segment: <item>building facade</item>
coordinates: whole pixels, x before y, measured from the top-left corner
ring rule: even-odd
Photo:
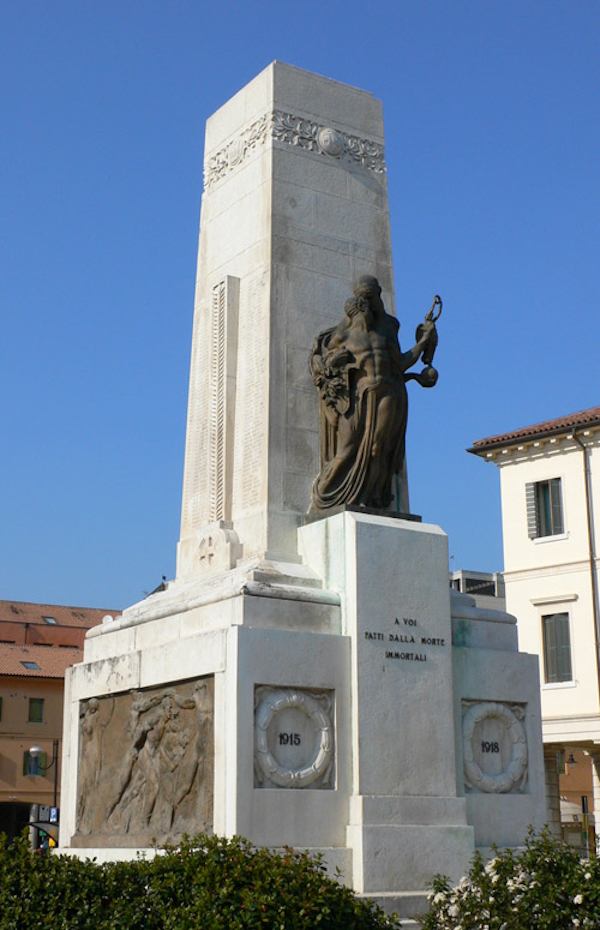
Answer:
[[[597,554],[597,531],[600,527],[600,406],[581,412],[474,442],[471,452],[500,467],[504,555],[504,575],[507,610],[518,618],[520,649],[540,656],[541,700],[548,785],[554,798],[552,817],[556,825],[560,821],[559,795],[580,807],[583,841],[589,826],[586,809],[600,811],[600,655],[599,566]],[[577,780],[581,791],[570,792],[564,777],[578,764]],[[584,766],[590,771],[593,798],[581,789]]]
[[[503,575],[500,571],[492,573],[459,569],[450,572],[450,585],[451,589],[460,593],[469,595],[474,598],[477,606],[483,608],[504,611],[506,607]]]
[[[51,820],[50,809],[60,806],[60,759],[62,744],[64,676],[68,667],[82,660],[84,638],[87,630],[100,623],[107,614],[106,610],[35,604],[11,601],[0,601],[0,832],[13,839],[30,822]]]

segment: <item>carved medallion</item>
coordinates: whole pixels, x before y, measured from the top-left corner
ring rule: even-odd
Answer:
[[[522,724],[525,714],[524,708],[520,705],[496,702],[463,702],[463,749],[465,784],[472,792],[496,793],[523,792],[527,776],[528,754],[526,734]]]
[[[232,167],[236,166],[242,159],[244,154],[244,145],[241,139],[234,139],[229,146],[227,152],[227,157],[229,166]]]
[[[338,157],[342,155],[345,149],[344,140],[341,134],[330,128],[321,128],[317,135],[317,139],[320,151],[334,157]]]
[[[255,702],[255,787],[300,788],[331,788],[333,779],[334,743],[332,720],[332,696],[330,692],[317,692],[294,688],[273,688],[262,686],[256,689]]]

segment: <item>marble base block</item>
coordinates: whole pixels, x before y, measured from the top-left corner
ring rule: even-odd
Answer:
[[[112,842],[115,859],[151,846],[152,838],[178,842],[178,824],[228,836],[243,835],[257,845],[316,850],[360,893],[401,896],[423,891],[438,872],[458,880],[467,870],[475,848],[488,849],[494,841],[511,846],[523,845],[529,823],[540,829],[546,819],[537,667],[533,658],[518,652],[514,618],[500,612],[477,610],[471,598],[449,594],[446,535],[434,525],[347,510],[306,524],[298,534],[303,563],[241,565],[209,580],[173,584],[87,636],[84,662],[71,670],[67,680],[61,847],[77,855],[99,855],[105,860]],[[111,740],[110,750],[91,737],[96,732]],[[100,811],[105,780],[110,804]]]

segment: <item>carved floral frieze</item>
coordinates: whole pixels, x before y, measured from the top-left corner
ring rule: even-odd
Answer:
[[[384,147],[378,143],[336,130],[303,117],[276,110],[259,118],[253,122],[215,154],[210,156],[205,164],[205,185],[207,189],[234,169],[252,152],[269,138],[277,142],[289,144],[322,156],[344,160],[377,173],[385,173]]]

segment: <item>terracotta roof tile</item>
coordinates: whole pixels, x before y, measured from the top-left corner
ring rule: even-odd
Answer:
[[[100,623],[105,615],[116,616],[121,611],[92,608],[85,608],[55,605],[49,605],[7,600],[0,600],[0,621],[34,625],[47,625],[44,616],[55,618],[57,626],[68,626],[86,630]]]
[[[0,644],[0,676],[34,677],[39,678],[64,678],[65,672],[68,667],[83,660],[83,650],[75,647],[22,646],[18,645]],[[30,669],[23,665],[24,662],[33,663],[39,667]]]
[[[580,426],[600,426],[600,407],[594,407],[583,411],[543,422],[527,427],[475,441],[467,451],[472,453],[477,454],[495,447],[514,445],[520,442],[568,432]]]

